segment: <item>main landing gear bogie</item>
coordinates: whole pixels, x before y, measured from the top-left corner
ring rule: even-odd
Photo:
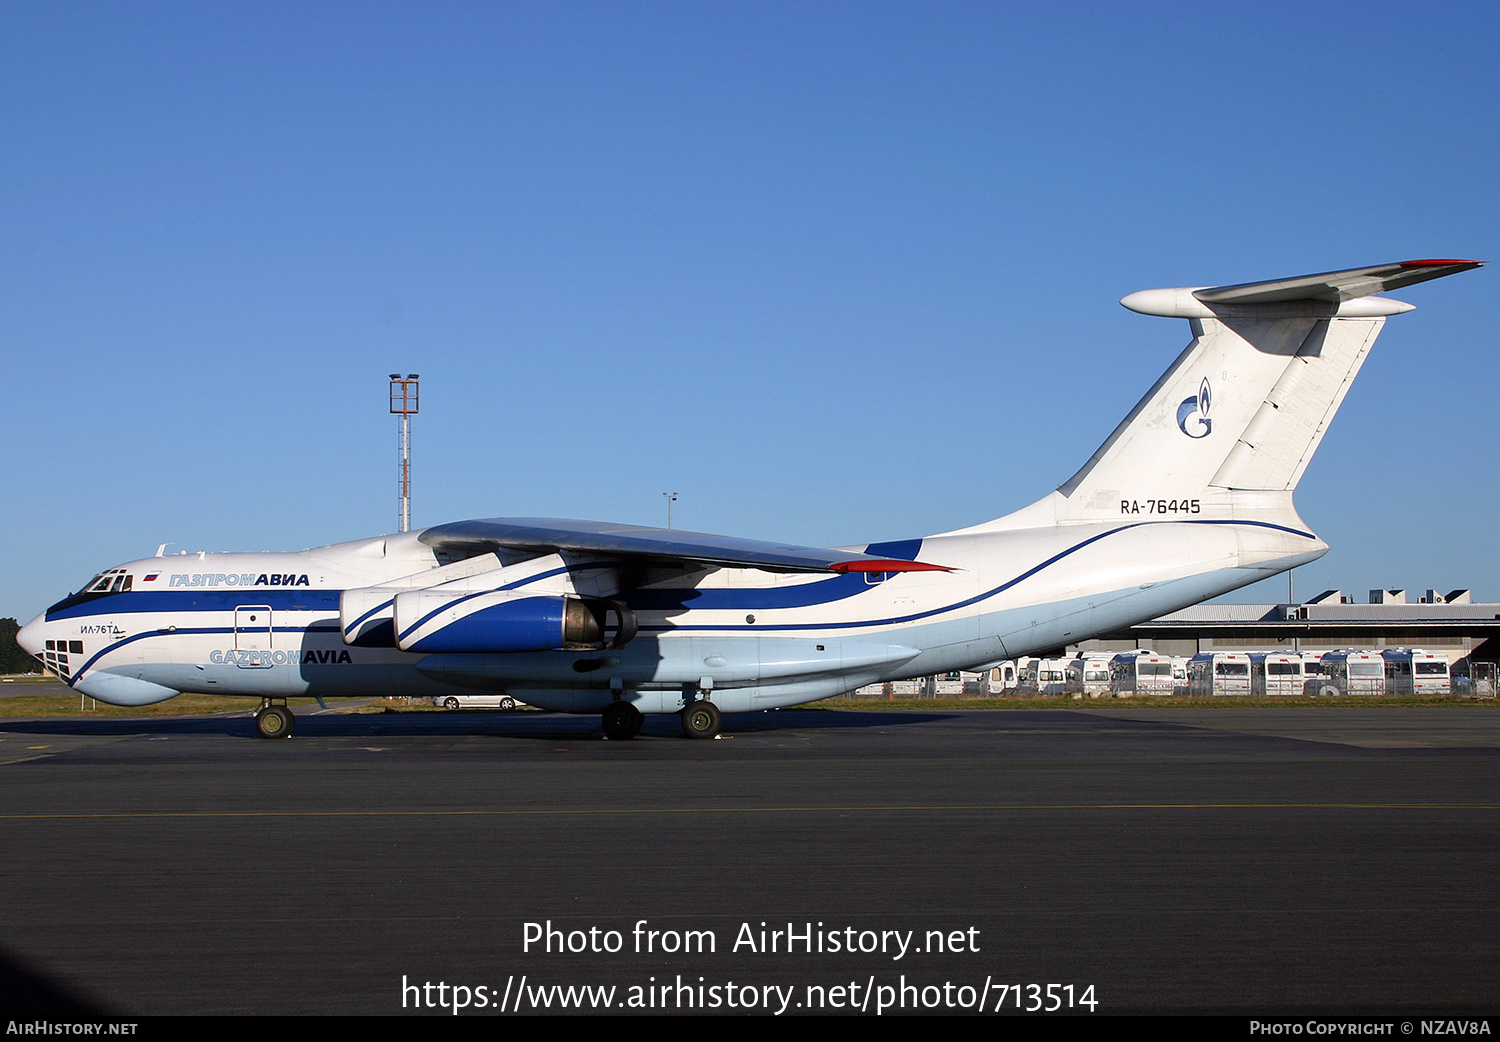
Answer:
[[[722,726],[722,715],[718,707],[706,699],[700,699],[689,703],[680,713],[684,733],[688,738],[707,739],[718,737]]]
[[[692,739],[709,739],[718,737],[722,729],[722,713],[715,704],[705,699],[699,699],[688,704],[679,714],[684,734]],[[601,717],[603,730],[607,739],[619,741],[632,739],[640,733],[644,722],[644,715],[630,703],[623,701],[614,701],[604,710]]]
[[[606,737],[611,740],[626,740],[634,738],[640,731],[644,722],[644,715],[630,703],[622,701],[614,701],[602,713],[602,725]]]
[[[285,704],[276,705],[268,699],[263,701],[254,717],[259,737],[270,739],[290,738],[295,730],[295,717]]]

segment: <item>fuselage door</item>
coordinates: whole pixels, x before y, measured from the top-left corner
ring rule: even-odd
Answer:
[[[235,612],[235,647],[239,650],[272,650],[272,614],[269,606],[239,606]]]

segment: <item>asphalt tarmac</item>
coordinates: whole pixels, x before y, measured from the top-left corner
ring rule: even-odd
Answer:
[[[1500,1000],[1500,710],[1475,706],[1403,709],[1134,709],[1112,705],[1051,711],[877,712],[788,711],[728,717],[722,741],[687,741],[672,718],[652,718],[637,741],[604,742],[595,719],[532,713],[301,715],[291,741],[258,740],[248,718],[0,721],[4,910],[0,914],[0,1005],[19,1014],[438,1013],[483,1017],[534,1011],[782,1013],[1043,1011],[1446,1016],[1496,1013]]]

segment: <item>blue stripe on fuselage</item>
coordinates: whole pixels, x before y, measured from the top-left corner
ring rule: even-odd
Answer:
[[[233,634],[237,631],[232,627],[200,627],[196,628],[178,628],[171,630],[153,630],[141,632],[115,641],[108,646],[95,653],[78,669],[71,676],[70,684],[82,678],[86,672],[90,672],[98,660],[122,647],[143,639],[172,637],[180,635]],[[303,634],[319,632],[330,633],[338,632],[337,627],[321,626],[315,624],[304,627],[272,627],[274,633],[299,633]]]
[[[868,544],[864,552],[868,555],[889,560],[902,560],[915,561],[922,547],[923,539],[912,539]]]
[[[81,603],[47,616],[48,621],[120,613],[189,611],[228,611],[241,606],[265,605],[276,611],[338,611],[341,591],[316,589],[281,590],[259,587],[252,598],[247,590],[145,591],[107,595]],[[654,589],[629,591],[621,596],[632,610],[668,613],[690,610],[771,610],[833,603],[875,588],[862,573],[852,572],[800,585],[766,589]],[[785,625],[642,626],[643,631],[679,629],[706,629],[726,631],[741,629],[815,629],[833,626],[861,628],[909,622],[960,609],[995,596],[1091,544],[1129,529],[1162,524],[1234,525],[1272,529],[1315,540],[1312,533],[1268,522],[1228,519],[1130,522],[1081,540],[992,589],[951,604],[906,616],[858,622],[826,622]],[[924,541],[917,539],[871,545],[869,549],[891,559],[913,559]],[[526,585],[540,575],[505,586],[509,590]],[[545,575],[558,574],[567,569],[557,569]]]
[[[688,588],[635,590],[624,593],[622,597],[629,608],[636,611],[669,612],[722,609],[733,610],[767,610],[802,607],[831,603],[857,595],[873,588],[862,573],[847,573],[819,581],[781,588],[717,589]]]
[[[622,596],[628,607],[638,611],[672,612],[690,610],[770,610],[828,604],[852,597],[871,589],[876,585],[863,572],[849,572],[814,582],[769,589],[709,589],[685,588],[629,591]],[[864,553],[891,560],[915,560],[922,547],[923,539],[913,539],[869,544]]]
[[[642,625],[642,632],[659,632],[675,630],[711,630],[725,632],[748,630],[766,631],[779,630],[793,631],[838,628],[867,628],[908,623],[940,615],[976,604],[1006,591],[1063,559],[1096,542],[1131,529],[1160,524],[1240,525],[1268,528],[1315,540],[1314,534],[1267,522],[1206,519],[1191,521],[1129,523],[1092,536],[1076,543],[993,588],[961,601],[909,615],[861,621],[826,621],[796,624],[696,625]],[[690,594],[699,592],[726,595],[715,599],[718,603],[691,602],[694,608],[748,609],[769,607],[757,600],[756,596],[783,591],[742,590],[684,591],[659,591],[665,593]],[[826,589],[834,579],[801,587],[793,587],[790,591]],[[801,604],[776,606],[803,606],[827,602],[810,599]],[[860,591],[854,590],[828,599],[841,599]],[[632,593],[629,605],[635,607]],[[646,610],[670,610],[657,607]],[[688,607],[684,596],[682,607]]]
[[[196,611],[229,611],[242,606],[264,606],[281,611],[338,611],[341,591],[316,589],[273,589],[262,587],[246,589],[229,589],[218,591],[195,589],[189,592],[147,591],[113,594],[83,602],[46,616],[48,621],[121,613]]]

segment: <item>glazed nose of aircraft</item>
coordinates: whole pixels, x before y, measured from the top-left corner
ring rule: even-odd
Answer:
[[[42,656],[44,644],[45,615],[39,615],[19,629],[16,639],[18,644],[28,653],[38,658]]]

